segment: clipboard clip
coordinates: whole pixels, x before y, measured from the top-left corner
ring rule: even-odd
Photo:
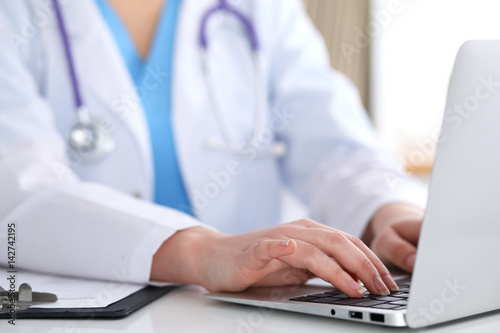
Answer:
[[[55,294],[39,292],[32,292],[32,289],[30,285],[26,283],[24,283],[19,286],[19,291],[10,292],[6,290],[0,286],[0,313],[8,313],[12,311],[20,311],[25,310],[29,308],[36,303],[49,303],[57,301],[57,297]]]

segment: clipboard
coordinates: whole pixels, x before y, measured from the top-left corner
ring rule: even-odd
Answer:
[[[16,312],[16,319],[98,319],[117,319],[125,317],[144,306],[150,303],[180,286],[176,285],[170,285],[162,287],[147,286],[128,296],[105,307],[87,308],[31,308]],[[0,313],[0,319],[11,319],[9,313]]]

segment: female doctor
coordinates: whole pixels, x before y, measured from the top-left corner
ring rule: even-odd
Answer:
[[[298,0],[219,1],[215,0],[44,0],[1,1],[0,5],[0,203],[1,235],[5,236],[8,223],[16,226],[17,265],[22,268],[99,279],[120,279],[143,283],[152,280],[199,284],[210,290],[241,290],[253,285],[279,285],[300,283],[315,275],[330,282],[352,297],[366,292],[359,280],[373,293],[383,294],[398,289],[382,261],[412,271],[426,192],[399,170],[396,162],[377,148],[373,132],[353,85],[340,74],[329,69],[325,47]],[[278,226],[281,189],[285,187],[291,189],[308,207],[312,218]]]

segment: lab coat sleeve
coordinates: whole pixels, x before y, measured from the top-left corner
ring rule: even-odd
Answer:
[[[64,140],[56,130],[52,109],[38,91],[40,86],[35,80],[28,60],[37,57],[27,57],[25,52],[36,49],[36,45],[30,44],[30,48],[20,49],[18,53],[10,46],[12,41],[8,27],[7,12],[0,7],[0,246],[3,250],[0,265],[7,265],[8,225],[15,224],[16,269],[24,269],[90,278],[142,283],[148,283],[153,255],[163,242],[178,230],[200,225],[198,221],[182,213],[143,201],[98,184],[81,182],[67,165]]]
[[[358,236],[362,234],[366,224],[377,210],[386,204],[398,202],[412,204],[423,207],[426,200],[426,188],[407,175],[397,159],[379,148],[374,130],[364,110],[356,89],[344,75],[330,69],[327,51],[321,37],[308,17],[301,2],[297,0],[275,1],[272,19],[275,28],[267,30],[276,32],[266,46],[270,59],[270,77],[272,112],[281,119],[281,126],[276,128],[276,135],[288,145],[288,153],[281,163],[285,181],[295,194],[307,204],[313,219]]]

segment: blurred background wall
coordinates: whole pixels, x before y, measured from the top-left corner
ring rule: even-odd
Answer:
[[[363,28],[368,21],[370,0],[303,0],[307,11],[316,26],[323,36],[329,51],[331,63],[332,67],[346,74],[354,83],[357,87],[359,91],[365,107],[369,112],[370,102],[370,45],[367,44],[363,47],[355,48],[356,32]],[[307,212],[304,206],[292,195],[287,191],[285,191],[283,201],[283,210],[282,222],[289,222],[301,218],[307,217]]]
[[[369,0],[304,0],[306,8],[311,18],[323,36],[330,52],[331,63],[332,67],[346,74],[356,85],[360,92],[365,108],[369,109],[370,104],[369,100],[370,92],[369,90],[370,72],[369,66],[370,58],[369,46],[357,48],[354,41],[357,35],[356,32],[364,28],[369,19]]]
[[[429,177],[435,154],[436,140],[442,121],[450,78],[456,53],[463,42],[470,39],[500,39],[500,1],[494,0],[303,0],[308,13],[324,38],[330,53],[332,67],[344,73],[357,85],[364,103],[374,122],[382,144],[385,148],[398,154],[406,165],[407,169],[424,179]],[[284,209],[289,215],[284,219],[289,221],[305,215],[293,199],[287,198],[285,207],[296,207]]]
[[[328,0],[303,0],[310,16],[323,35],[330,52],[332,66],[348,75],[359,88],[364,103],[374,122],[383,146],[401,156],[410,171],[426,174],[430,173],[435,153],[435,148],[444,112],[448,86],[456,53],[462,43],[470,39],[500,39],[500,1],[495,0]]]

